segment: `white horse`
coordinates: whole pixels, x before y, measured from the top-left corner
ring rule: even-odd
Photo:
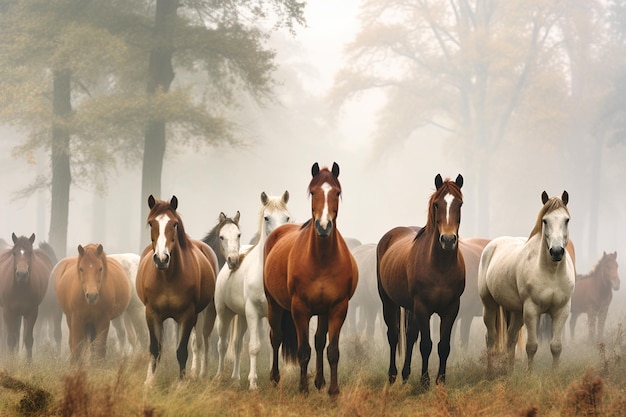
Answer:
[[[563,328],[570,311],[571,296],[575,281],[575,270],[573,256],[573,247],[569,244],[568,227],[570,216],[567,205],[569,197],[566,191],[559,197],[549,198],[545,190],[542,194],[543,206],[538,215],[535,225],[528,238],[500,237],[492,240],[482,252],[478,274],[478,289],[484,308],[483,319],[487,329],[486,343],[489,352],[493,351],[496,339],[496,317],[499,305],[512,315],[507,331],[507,348],[511,366],[514,360],[514,351],[520,328],[525,324],[527,331],[526,351],[528,358],[528,369],[532,370],[534,357],[537,350],[537,327],[539,318],[544,312],[552,317],[552,337],[550,343],[550,348],[553,358],[553,367],[558,367],[562,346],[562,338]],[[491,369],[491,359],[487,364]]]
[[[244,253],[238,268],[233,270],[223,266],[217,277],[214,300],[217,314],[218,350],[219,358],[217,376],[222,374],[224,367],[224,360],[228,345],[228,331],[232,320],[237,314],[238,318],[234,338],[234,364],[232,378],[240,380],[240,357],[243,337],[248,326],[251,330],[249,343],[250,365],[249,379],[250,389],[257,389],[256,361],[261,345],[262,318],[267,317],[267,302],[264,290],[263,281],[264,244],[267,237],[275,228],[292,220],[286,205],[290,195],[286,190],[282,196],[267,196],[265,192],[261,193],[261,209],[259,213],[259,219],[258,242]]]

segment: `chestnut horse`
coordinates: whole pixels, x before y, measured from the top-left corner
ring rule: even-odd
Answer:
[[[204,242],[191,239],[186,233],[181,217],[177,211],[178,199],[174,195],[169,202],[155,199],[151,194],[148,199],[149,212],[147,220],[150,231],[152,243],[144,249],[138,269],[136,284],[137,294],[146,307],[146,317],[150,341],[150,360],[145,383],[147,387],[153,386],[157,362],[160,358],[163,334],[163,322],[170,317],[179,325],[176,355],[179,366],[179,376],[181,380],[184,376],[188,354],[188,345],[191,332],[197,321],[198,314],[208,307],[214,309],[213,299],[218,262],[215,252]],[[210,317],[215,317],[214,310]],[[198,342],[203,338],[197,337]]]
[[[421,333],[420,346],[422,365],[420,382],[422,389],[428,389],[430,382],[428,363],[432,348],[430,332],[430,318],[435,312],[440,316],[439,366],[436,383],[445,383],[446,365],[450,350],[451,331],[459,310],[460,298],[465,286],[465,265],[459,246],[459,230],[461,215],[463,177],[459,174],[455,181],[445,180],[438,174],[435,178],[436,191],[430,196],[427,223],[423,228],[411,227],[397,227],[387,232],[380,240],[377,247],[377,270],[379,294],[383,305],[383,317],[388,328],[387,335],[390,348],[389,382],[393,383],[397,377],[396,356],[400,327],[400,308],[404,309],[408,317],[405,357],[402,373],[403,381],[407,382],[410,372],[413,347]]]
[[[78,245],[78,256],[67,257],[59,261],[52,271],[58,302],[66,318],[69,331],[69,344],[72,362],[81,359],[85,348],[89,345],[98,357],[104,358],[106,351],[106,343],[111,321],[124,313],[130,301],[131,293],[130,283],[120,263],[116,260],[107,256],[101,244],[89,244],[84,246]]]
[[[268,316],[273,357],[270,379],[275,384],[279,383],[278,352],[282,343],[283,358],[293,362],[300,360],[300,392],[308,392],[307,370],[311,352],[309,340],[309,324],[312,316],[318,316],[317,330],[315,335],[316,365],[315,387],[321,389],[325,384],[323,365],[323,353],[328,333],[329,339],[327,353],[331,379],[328,394],[335,397],[339,392],[337,370],[339,358],[339,335],[348,310],[348,301],[355,292],[358,279],[358,271],[356,263],[336,225],[341,188],[338,178],[340,166],[333,162],[332,171],[325,166],[322,170],[316,162],[312,167],[312,179],[308,187],[311,198],[312,218],[303,224],[285,224],[274,230],[265,241],[264,288],[268,303]]]
[[[13,232],[12,239],[14,244],[12,248],[6,249],[0,253],[0,300],[7,336],[7,345],[10,352],[15,354],[23,321],[23,338],[28,360],[32,360],[32,350],[34,338],[33,333],[34,326],[38,316],[39,307],[46,293],[48,286],[48,278],[53,265],[45,250],[32,248],[35,238],[34,232],[29,238],[22,236],[18,238]]]
[[[589,338],[592,343],[596,343],[596,339],[602,340],[608,310],[613,296],[612,292],[620,289],[620,279],[618,273],[617,252],[609,253],[603,252],[603,255],[593,268],[588,274],[580,275],[576,276],[575,288],[571,298],[571,305],[570,328],[571,339],[574,340],[576,323],[578,316],[583,313],[587,314],[587,318],[589,333]]]

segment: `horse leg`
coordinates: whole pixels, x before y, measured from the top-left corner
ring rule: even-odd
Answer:
[[[606,305],[599,310],[598,315],[597,332],[597,336],[599,341],[603,341],[603,337],[608,311],[608,305]]]
[[[262,317],[257,310],[254,303],[249,300],[246,300],[245,309],[246,320],[248,324],[250,338],[248,347],[250,359],[250,368],[248,377],[250,390],[254,390],[258,388],[257,381],[257,359],[261,346],[261,335]]]
[[[324,349],[326,345],[328,329],[328,314],[318,316],[318,324],[315,336],[316,364],[315,387],[320,391],[325,385],[323,358]]]
[[[228,336],[229,330],[232,320],[235,315],[233,311],[225,307],[219,310],[218,320],[216,322],[218,338],[218,367],[216,377],[220,377],[224,370],[225,358],[228,346]]]
[[[552,335],[550,343],[550,349],[552,354],[553,360],[553,367],[554,369],[558,368],[559,364],[560,356],[562,349],[562,339],[563,329],[569,313],[570,308],[570,304],[569,303],[564,307],[551,314],[552,322]]]
[[[493,360],[496,348],[497,326],[496,327],[498,313],[500,308],[493,298],[489,294],[481,295],[484,308],[483,315],[483,319],[486,329],[486,334],[485,338],[487,353],[487,364],[488,372],[491,373],[493,369]]]
[[[38,314],[38,310],[34,308],[34,311],[31,311],[28,315],[24,316],[24,329],[23,334],[24,344],[26,349],[27,355],[27,361],[30,363],[32,360],[32,353],[34,341],[33,333]]]
[[[3,310],[4,321],[6,326],[7,344],[8,349],[10,354],[15,354],[17,350],[20,328],[21,320],[21,316],[12,317],[11,313],[6,307]]]
[[[332,308],[328,317],[328,329],[329,339],[327,351],[327,356],[330,367],[330,385],[328,390],[328,394],[333,397],[339,395],[338,376],[338,363],[340,355],[339,348],[339,339],[342,326],[345,320],[348,308],[348,297],[344,301],[337,304]]]
[[[247,322],[245,316],[239,315],[235,321],[235,325],[233,331],[233,335],[234,341],[233,345],[234,349],[234,362],[233,371],[231,377],[233,379],[240,380],[240,374],[241,354],[243,342],[244,335],[248,329]]]
[[[405,355],[404,362],[402,370],[402,375],[403,383],[406,383],[410,375],[411,371],[411,367],[413,348],[416,341],[418,337],[419,331],[419,324],[417,315],[419,315],[415,309],[411,313],[412,315],[409,321],[409,325],[406,331],[406,336]]]
[[[115,329],[118,343],[118,347],[119,351],[124,351],[127,345],[127,341],[126,328],[124,322],[124,314],[123,314],[110,321]],[[99,335],[99,332],[96,333]]]
[[[383,318],[387,328],[387,338],[390,350],[389,357],[388,379],[390,384],[394,383],[397,377],[396,354],[398,343],[400,327],[400,307],[391,300],[384,291],[379,282],[379,293],[383,307]]]
[[[149,388],[154,385],[156,366],[160,358],[163,334],[163,322],[156,312],[153,311],[151,307],[146,306],[146,319],[149,335],[149,345],[150,359],[146,378],[144,382],[144,386]]]
[[[458,313],[459,303],[457,302],[453,309],[441,318],[440,331],[440,339],[438,345],[439,367],[436,382],[437,384],[441,383],[445,383],[445,377],[447,362],[450,352],[450,342],[452,334],[452,329],[456,320],[456,317]]]
[[[524,303],[523,310],[523,322],[526,327],[527,333],[526,351],[528,359],[528,370],[530,373],[533,369],[533,365],[534,357],[538,349],[537,332],[538,319],[541,313],[533,302],[528,300]],[[519,314],[518,312],[512,313],[512,321],[509,327],[509,336],[512,336],[512,332],[516,329],[512,327],[517,327]],[[513,348],[513,359],[514,357],[514,350],[515,344],[511,345],[511,341],[509,339],[509,349]],[[521,327],[521,324],[516,331],[518,332]],[[514,341],[517,342],[517,336]]]
[[[201,327],[202,333],[203,347],[204,349],[200,367],[200,378],[205,377],[208,371],[207,369],[209,357],[210,340],[215,324],[217,315],[216,308],[214,301],[211,301],[204,310],[205,314],[202,329]]]
[[[270,373],[270,380],[273,385],[277,385],[280,381],[279,362],[279,351],[283,337],[281,325],[282,321],[282,315],[287,313],[268,295],[268,319],[270,327],[270,340],[272,347],[272,367]]]
[[[176,351],[176,355],[179,366],[179,379],[183,380],[186,373],[186,365],[188,358],[188,349],[191,332],[197,321],[197,315],[195,312],[195,308],[192,304],[180,317],[178,322],[179,324],[179,336],[178,345]]]
[[[95,339],[93,343],[94,351],[99,359],[104,359],[106,355],[106,350],[108,334],[110,326],[110,322],[107,320],[101,320],[95,324]],[[125,331],[123,328],[123,323],[120,319],[120,322],[122,326],[121,330],[125,336]],[[119,330],[116,326],[116,330],[119,338]],[[121,319],[121,316],[117,317]]]
[[[420,384],[422,390],[428,390],[430,386],[430,378],[428,370],[429,359],[432,351],[432,342],[430,328],[430,318],[426,312],[422,310],[420,311],[416,309],[414,313],[412,322],[416,322],[418,329],[413,335],[413,323],[410,323],[409,330],[407,334],[407,347],[406,358],[410,359],[409,346],[413,351],[413,345],[417,339],[419,332],[420,336],[420,350],[422,362]],[[405,358],[405,368],[410,366],[410,362],[407,363]],[[411,339],[411,343],[409,345],[409,339]]]
[[[576,313],[572,312],[570,316],[570,324],[569,322],[570,330],[570,337],[572,342],[576,341],[575,340],[575,332],[577,319],[578,317],[578,313]]]
[[[596,329],[596,325],[598,314],[597,310],[593,309],[595,308],[590,308],[588,312],[587,313],[588,329],[589,339],[590,343],[594,344],[597,340]]]
[[[460,320],[455,320],[455,323],[459,322],[458,323],[459,330],[460,336],[461,347],[466,349],[469,345],[469,339],[472,322],[474,317],[471,315],[467,315],[460,318]],[[454,334],[454,332],[451,333]]]
[[[292,317],[296,328],[298,344],[298,349],[297,353],[300,366],[300,392],[304,393],[308,393],[308,377],[307,372],[311,354],[311,347],[309,341],[309,327],[311,315],[303,301],[296,297],[292,297],[291,306]]]

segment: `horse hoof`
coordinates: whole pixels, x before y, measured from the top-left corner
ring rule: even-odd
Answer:
[[[339,390],[338,386],[336,387],[330,387],[328,391],[328,395],[331,397],[335,397],[339,395],[340,390]]]
[[[389,381],[390,385],[394,384],[396,380],[397,375],[389,375]]]
[[[325,385],[325,380],[323,378],[319,380],[317,378],[314,383],[315,383],[315,387],[319,390],[321,390]]]

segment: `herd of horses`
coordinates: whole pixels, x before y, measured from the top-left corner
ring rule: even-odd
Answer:
[[[578,315],[587,314],[590,340],[601,340],[612,295],[620,286],[616,252],[604,254],[589,274],[576,276],[574,247],[569,238],[568,192],[551,198],[544,190],[538,215],[528,237],[460,238],[463,177],[434,179],[435,189],[429,200],[427,220],[423,227],[394,227],[373,244],[341,236],[337,220],[342,191],[338,164],[322,168],[314,163],[308,188],[312,216],[304,223],[294,223],[288,208],[289,192],[273,197],[262,192],[256,235],[251,245],[242,245],[238,211],[232,219],[220,212],[217,225],[201,240],[187,235],[175,195],[168,202],[148,196],[150,241],[141,254],[107,254],[101,244],[78,245],[76,255],[57,260],[52,248],[43,241],[36,249],[34,233],[29,237],[12,235],[13,244],[0,249],[0,305],[3,317],[0,328],[10,354],[15,355],[19,349],[21,333],[28,361],[32,360],[34,334],[48,333],[61,351],[61,321],[64,314],[69,332],[70,359],[75,362],[106,355],[108,333],[112,324],[121,347],[129,339],[150,353],[145,386],[153,386],[164,343],[168,341],[167,320],[173,319],[179,378],[185,378],[191,345],[191,373],[205,375],[209,344],[217,344],[218,376],[224,372],[227,348],[231,345],[234,355],[232,378],[239,379],[243,338],[247,331],[250,368],[248,379],[250,389],[258,388],[257,357],[268,332],[272,355],[270,382],[280,383],[279,359],[300,365],[300,392],[308,392],[308,365],[311,358],[310,333],[311,319],[317,316],[314,343],[316,360],[314,384],[317,389],[325,388],[324,349],[330,369],[329,396],[338,395],[339,338],[344,322],[372,337],[378,320],[384,321],[389,349],[388,382],[393,383],[397,378],[396,353],[404,353],[403,382],[409,378],[414,344],[418,341],[422,362],[419,386],[425,390],[431,385],[428,364],[433,345],[431,334],[432,316],[439,318],[437,383],[444,383],[454,327],[459,327],[461,345],[468,345],[471,321],[482,316],[486,329],[486,348],[491,353],[503,342],[512,367],[520,330],[526,328],[526,353],[530,370],[538,347],[537,328],[542,314],[551,317],[550,352],[557,367],[562,347],[563,328],[569,316],[572,339]]]

